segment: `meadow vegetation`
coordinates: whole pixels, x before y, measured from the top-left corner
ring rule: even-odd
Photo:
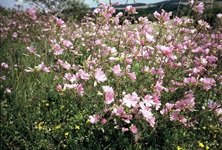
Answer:
[[[172,17],[172,13],[162,10],[153,14],[157,21],[153,22],[144,17],[139,17],[132,27],[133,16],[137,14],[136,9],[128,5],[125,10],[114,15],[116,11],[113,6],[102,4],[94,10],[92,16],[85,16],[81,23],[69,20],[65,22],[61,19],[49,14],[42,15],[39,9],[28,9],[24,12],[15,10],[1,10],[0,17],[0,94],[1,116],[0,130],[1,136],[0,149],[111,149],[145,149],[149,150],[174,149],[181,150],[206,149],[217,150],[222,147],[222,56],[222,14],[217,14],[217,25],[213,28],[205,21],[200,19],[204,11],[204,4],[190,1],[190,13],[185,17]]]

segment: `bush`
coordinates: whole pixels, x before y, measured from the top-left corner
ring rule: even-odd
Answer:
[[[0,31],[1,35],[1,81],[0,91],[1,95],[1,149],[151,149],[217,149],[221,148],[222,118],[221,114],[222,84],[221,60],[222,54],[222,38],[221,27],[222,15],[218,13],[218,26],[215,30],[205,21],[187,17],[171,19],[172,13],[164,11],[154,13],[157,22],[151,22],[145,17],[141,17],[132,25],[130,16],[136,14],[136,8],[127,5],[125,12],[114,15],[115,10],[112,6],[102,5],[93,11],[94,18],[86,16],[84,21],[80,24],[75,22],[66,22],[54,16],[48,15],[42,15],[36,10],[27,9],[26,12],[14,11],[7,16],[1,15]],[[200,16],[204,7],[200,4],[191,4],[194,11]]]

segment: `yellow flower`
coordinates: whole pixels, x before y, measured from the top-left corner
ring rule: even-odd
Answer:
[[[47,102],[47,101],[43,99],[42,101],[43,103]]]
[[[206,129],[205,125],[203,128],[204,129]]]
[[[43,121],[41,122],[37,125],[39,130],[43,129],[42,124],[43,126],[45,122]]]
[[[204,148],[204,144],[201,142],[199,142],[199,147]]]
[[[66,131],[65,136],[68,136],[69,134],[69,132],[67,132]]]
[[[76,125],[75,124],[75,129],[78,129],[79,131],[80,127],[81,126]]]
[[[86,124],[90,123],[90,119],[89,118],[86,122]]]
[[[179,146],[177,146],[177,150],[181,150],[183,149]]]
[[[61,125],[57,125],[56,128],[56,129],[60,129],[61,127]]]
[[[62,109],[66,106],[62,105],[61,104],[60,109]]]
[[[209,146],[206,146],[206,150],[209,150],[210,149]]]
[[[49,105],[49,103],[44,104],[48,107]]]

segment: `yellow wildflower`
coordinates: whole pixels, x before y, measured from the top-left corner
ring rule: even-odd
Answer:
[[[43,126],[45,122],[43,121],[41,122],[37,125],[39,130],[43,129],[42,124]]]
[[[201,142],[199,142],[199,147],[204,148],[204,144]]]
[[[90,119],[89,118],[86,122],[86,124],[90,123]]]
[[[68,136],[69,134],[69,132],[67,132],[66,131],[65,136]]]
[[[62,109],[66,106],[62,105],[61,104],[60,109]]]
[[[179,146],[177,146],[177,150],[181,150],[183,149]]]
[[[49,103],[44,104],[48,107],[49,105]]]
[[[209,150],[210,149],[208,145],[206,146],[206,150]]]
[[[80,127],[81,126],[76,125],[75,124],[75,129],[78,129],[79,131]]]
[[[56,128],[56,129],[60,129],[61,127],[61,125],[57,125]]]
[[[206,129],[205,125],[203,128],[204,129]]]
[[[43,99],[42,101],[43,103],[47,102],[47,101]]]

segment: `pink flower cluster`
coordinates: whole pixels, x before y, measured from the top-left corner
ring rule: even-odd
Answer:
[[[198,109],[203,107],[203,98],[201,93],[207,93],[211,99],[214,95],[220,94],[222,82],[221,68],[222,34],[220,30],[214,31],[206,21],[201,20],[197,20],[197,26],[193,26],[194,20],[190,18],[182,18],[176,17],[172,19],[172,13],[162,10],[153,14],[158,21],[154,22],[149,21],[147,17],[140,17],[135,23],[137,27],[132,27],[130,16],[136,13],[136,8],[127,5],[125,12],[126,17],[121,11],[116,16],[114,7],[107,5],[101,3],[101,7],[97,8],[93,11],[93,17],[85,17],[85,21],[81,23],[65,22],[61,19],[53,17],[37,19],[36,15],[36,11],[28,9],[27,12],[31,19],[26,17],[25,24],[20,23],[15,16],[15,21],[9,21],[7,26],[0,25],[1,38],[6,38],[8,34],[12,35],[13,40],[23,41],[26,45],[22,52],[26,59],[37,60],[27,66],[24,66],[26,72],[38,72],[38,75],[43,72],[54,79],[52,85],[62,95],[68,94],[74,97],[78,96],[80,100],[96,106],[96,110],[89,110],[93,113],[89,115],[89,119],[92,124],[100,124],[104,125],[113,122],[114,126],[124,132],[130,131],[136,135],[139,131],[139,125],[142,120],[153,128],[157,125],[157,119],[166,118],[170,121],[175,121],[187,127],[190,127],[198,122],[195,111],[204,111]],[[205,109],[213,112],[217,115],[221,115],[221,99],[217,98],[216,102],[210,102]],[[12,64],[8,65],[5,60],[0,66],[5,73],[1,73],[1,82],[5,82],[7,73],[9,69],[16,69]],[[204,9],[204,4],[190,1],[193,10],[201,14]],[[37,33],[32,29],[36,27],[42,27],[41,33]],[[45,39],[44,45],[33,46],[36,41],[43,44],[42,39]],[[89,101],[88,95],[92,96],[93,101]],[[7,88],[7,93],[11,92],[11,88]],[[103,113],[97,114],[93,114],[94,111]],[[218,14],[218,18],[221,18],[221,14]],[[32,25],[27,23],[33,21]],[[32,34],[28,33],[31,29]]]

